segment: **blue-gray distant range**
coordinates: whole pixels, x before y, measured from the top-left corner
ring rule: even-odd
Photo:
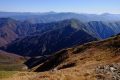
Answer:
[[[4,18],[6,17],[10,17],[14,19],[23,21],[24,20],[34,23],[45,23],[57,21],[68,19],[75,18],[73,19],[77,19],[84,22],[93,21],[119,21],[120,19],[120,14],[112,14],[108,13],[98,14],[100,15],[96,14],[82,14],[81,12],[81,14],[69,12],[64,13],[66,12],[61,13],[63,12],[59,13],[53,12],[39,13],[32,13],[26,12],[22,13],[21,11],[21,13],[17,12],[0,12],[0,16],[1,18],[4,17]]]
[[[58,13],[54,12],[42,13],[24,13],[6,12],[0,12],[0,44],[1,50],[2,50],[16,54],[23,56],[33,57],[34,56],[40,56],[49,55],[54,53],[62,49],[68,48],[74,46],[83,44],[88,42],[100,40],[105,39],[118,34],[120,33],[120,15],[118,14],[109,14],[107,13],[99,15],[93,14],[87,14],[67,13]]]

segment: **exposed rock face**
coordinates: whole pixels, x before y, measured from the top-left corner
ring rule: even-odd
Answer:
[[[106,65],[100,66],[98,66],[95,71],[96,71],[96,76],[97,80],[120,80],[120,63],[115,63]]]

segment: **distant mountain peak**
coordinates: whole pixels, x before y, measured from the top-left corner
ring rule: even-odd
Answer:
[[[79,22],[80,24],[79,20],[75,19],[71,19],[70,22],[71,27],[75,28],[76,29],[80,28],[79,27]]]

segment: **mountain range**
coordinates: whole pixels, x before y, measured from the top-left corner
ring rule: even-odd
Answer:
[[[73,47],[61,50],[57,52],[51,56],[47,60],[43,61],[41,65],[40,66],[41,61],[40,63],[38,62],[39,63],[37,67],[34,68],[37,68],[36,71],[47,71],[53,69],[59,70],[60,69],[75,67],[80,66],[78,67],[83,66],[85,66],[83,65],[90,64],[87,66],[93,65],[92,67],[102,64],[113,63],[111,62],[117,63],[118,63],[118,62],[120,58],[117,57],[119,57],[119,53],[120,43],[119,45],[120,39],[120,35],[116,35],[118,36],[111,37],[108,39],[101,41],[95,41],[87,43],[83,45],[80,45]],[[26,63],[27,64],[30,66],[30,62]],[[93,61],[91,65],[89,62]],[[105,63],[100,63],[103,61]],[[36,61],[38,61],[37,59],[36,57]],[[32,65],[34,64],[35,66],[34,62]],[[112,58],[114,59],[111,59]],[[84,61],[86,62],[83,62]],[[93,64],[94,63],[96,64]]]
[[[36,75],[38,76],[34,78],[40,80],[41,80],[46,78],[47,76],[47,79],[51,79],[55,80],[57,77],[57,79],[61,79],[65,80],[67,79],[74,80],[72,79],[83,80],[100,80],[98,79],[112,80],[114,76],[114,78],[119,80],[119,72],[118,74],[120,67],[119,69],[120,65],[119,63],[120,59],[120,35],[119,35],[112,37],[108,39],[101,41],[96,41],[84,44],[85,45],[78,45],[78,46],[65,49],[61,50],[57,52],[53,55],[51,56],[46,60],[44,60],[42,59],[44,58],[37,58],[37,57],[33,59],[33,58],[27,61],[25,64],[29,66],[30,70],[33,71],[39,72],[41,73]],[[60,75],[64,75],[65,76],[60,76]],[[43,78],[41,79],[41,77],[45,77]],[[41,62],[42,60],[43,60],[43,62]]]
[[[120,49],[120,15],[118,14],[112,14],[106,13],[98,15],[96,14],[82,14],[67,12],[69,13],[58,13],[54,12],[42,13],[29,13],[7,12],[0,12],[0,78],[3,73],[1,75],[1,71],[8,71],[7,73],[8,75],[10,70],[16,73],[13,77],[19,77],[19,79],[18,80],[24,79],[25,80],[35,80],[33,79],[39,80],[48,78],[46,79],[54,80],[58,79],[65,80],[100,80],[113,80],[113,77],[119,80],[119,74],[120,66],[119,62],[120,58],[119,55]],[[16,80],[18,79],[12,78],[10,80]],[[25,72],[20,72],[23,71]],[[36,72],[38,73],[33,73]]]
[[[98,14],[93,14],[79,13],[66,12],[56,13],[58,12],[54,12],[50,11],[52,12],[40,13],[35,13],[25,12],[27,13],[23,12],[24,13],[20,12],[22,13],[16,12],[0,12],[0,18],[8,18],[8,17],[12,18],[16,20],[25,21],[33,23],[47,23],[52,22],[59,21],[67,19],[73,19],[71,18],[77,19],[83,22],[96,21],[120,21],[120,14],[112,14],[108,13]]]
[[[1,29],[0,36],[0,43],[1,49],[5,50],[6,51],[24,56],[34,56],[49,55],[59,50],[77,45],[83,44],[89,42],[99,40],[108,38],[119,33],[120,33],[120,25],[119,21],[113,22],[98,21],[82,22],[79,20],[75,19],[71,19],[60,21],[48,23],[38,23],[34,24],[29,22],[24,21],[24,22],[19,21],[9,18],[0,18],[1,24],[0,31]]]

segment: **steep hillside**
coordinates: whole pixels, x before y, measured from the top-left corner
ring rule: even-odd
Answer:
[[[55,26],[54,28],[54,24],[50,23],[52,24],[47,23],[49,24],[32,24],[26,21],[24,22],[17,21],[13,19],[9,18],[0,18],[0,47],[3,46],[4,46],[9,43],[10,43],[18,38],[20,38],[30,35],[34,35],[38,33],[39,33],[39,35],[45,32],[56,28]],[[62,22],[55,25],[59,25],[56,27],[60,26],[59,27],[66,25],[64,24]]]
[[[46,70],[55,69],[53,68],[60,69],[61,69],[68,66],[69,67],[70,65],[73,66],[73,67],[79,65],[77,66],[89,64],[89,62],[92,62],[93,65],[94,61],[96,65],[99,64],[104,64],[100,62],[103,62],[107,64],[108,63],[115,62],[113,63],[118,62],[119,62],[119,53],[120,43],[119,45],[120,40],[120,36],[119,35],[117,36],[113,38],[108,39],[103,41],[95,42],[88,43],[80,46],[75,46],[77,47],[70,48],[63,50],[60,51],[55,54],[48,60],[44,63],[37,69],[38,71],[41,70],[39,71],[43,70],[43,71],[47,69],[45,68],[49,68]]]
[[[62,80],[117,80],[115,79],[119,80],[120,62],[120,35],[117,35],[117,36],[110,38],[106,40],[100,41],[92,42],[74,47],[66,49],[61,50],[51,56],[48,56],[49,58],[41,63],[42,58],[41,60],[38,60],[42,57],[36,57],[37,60],[36,61],[34,57],[34,59],[27,60],[32,63],[32,66],[34,63],[38,63],[40,61],[41,64],[35,65],[32,69],[31,67],[31,71],[36,71],[40,73],[26,72],[16,72],[18,73],[11,72],[7,73],[7,74],[12,75],[11,77],[6,79],[4,78],[1,80],[35,80],[42,80],[46,79],[51,80],[57,80],[55,79]],[[0,74],[1,76],[1,73],[6,75],[6,74],[5,72],[1,72]],[[46,72],[41,72],[41,71],[45,71]]]
[[[41,35],[39,34],[32,36],[28,36],[22,39],[14,41],[14,42],[7,46],[5,50],[21,55],[26,56],[37,56],[48,55],[57,51],[64,48],[70,47],[74,45],[81,44],[92,41],[97,40],[97,38],[96,38],[89,32],[85,29],[87,27],[84,24],[79,22],[79,23],[74,20],[67,20],[64,22],[54,23],[54,26],[59,28],[56,28],[52,30],[50,30]],[[62,24],[58,25],[59,23],[64,23]],[[59,27],[61,26],[60,25],[65,25],[63,26]]]
[[[35,29],[32,29],[31,25],[30,27],[31,24],[25,22],[21,22],[14,20],[10,18],[0,18],[0,46],[4,46],[9,43],[10,43],[20,37],[26,36],[27,35]]]
[[[15,33],[14,31],[13,33],[14,28],[16,27],[16,23],[15,22],[14,24],[15,20],[7,18],[1,18],[0,21],[0,46],[3,46],[8,43],[14,40],[16,40],[14,39],[18,37]]]
[[[22,22],[18,21],[8,18],[1,18],[1,23],[0,28],[1,32],[0,41],[0,46],[5,46],[4,49],[5,50],[9,52],[15,53],[24,56],[35,56],[48,55],[57,51],[61,49],[71,47],[78,44],[79,45],[87,42],[109,38],[109,37],[117,34],[120,33],[120,25],[119,21],[117,22],[107,22],[97,21],[93,21],[86,23],[84,23],[78,20],[74,19],[66,20],[55,22],[48,23],[34,24],[27,22],[28,21]],[[33,49],[34,47],[34,51]]]
[[[109,23],[102,22],[100,21],[98,22],[98,21],[93,21],[88,23],[89,29],[92,30],[93,32],[95,32],[98,37],[102,39],[106,39],[106,38],[109,38],[111,35],[115,34],[115,32],[118,34],[118,33],[120,33],[120,29],[119,26],[117,26],[119,28],[117,33],[117,31],[115,31],[116,29],[112,29],[112,28],[117,28],[110,25],[109,25]],[[107,25],[108,24],[108,25]],[[114,25],[114,24],[113,25]]]
[[[58,52],[53,55],[47,60],[41,64],[40,64],[32,69],[39,72],[40,71],[50,71],[48,72],[40,73],[36,76],[38,77],[34,77],[35,79],[40,80],[47,78],[47,79],[51,79],[55,80],[57,77],[57,79],[61,79],[66,80],[66,79],[71,80],[75,79],[78,80],[99,80],[97,79],[112,80],[113,78],[113,77],[119,80],[120,79],[118,76],[120,75],[118,74],[120,65],[119,66],[120,56],[120,35],[114,37],[103,41],[91,42],[83,45],[70,48],[62,50]],[[60,76],[61,74],[61,78]]]
[[[25,26],[19,27],[18,28],[19,31],[17,31],[20,37],[20,34],[25,37],[23,37],[18,39],[14,41],[10,44],[5,47],[4,46],[4,50],[24,56],[37,56],[48,55],[57,51],[61,49],[62,49],[74,46],[74,45],[78,45],[92,41],[97,40],[109,38],[109,37],[117,34],[120,33],[120,23],[118,22],[108,22],[94,21],[86,23],[81,22],[78,20],[72,19],[70,20],[66,20],[58,22],[47,23],[43,24],[33,24]],[[22,25],[24,25],[23,23]],[[33,49],[34,47],[34,51]]]

